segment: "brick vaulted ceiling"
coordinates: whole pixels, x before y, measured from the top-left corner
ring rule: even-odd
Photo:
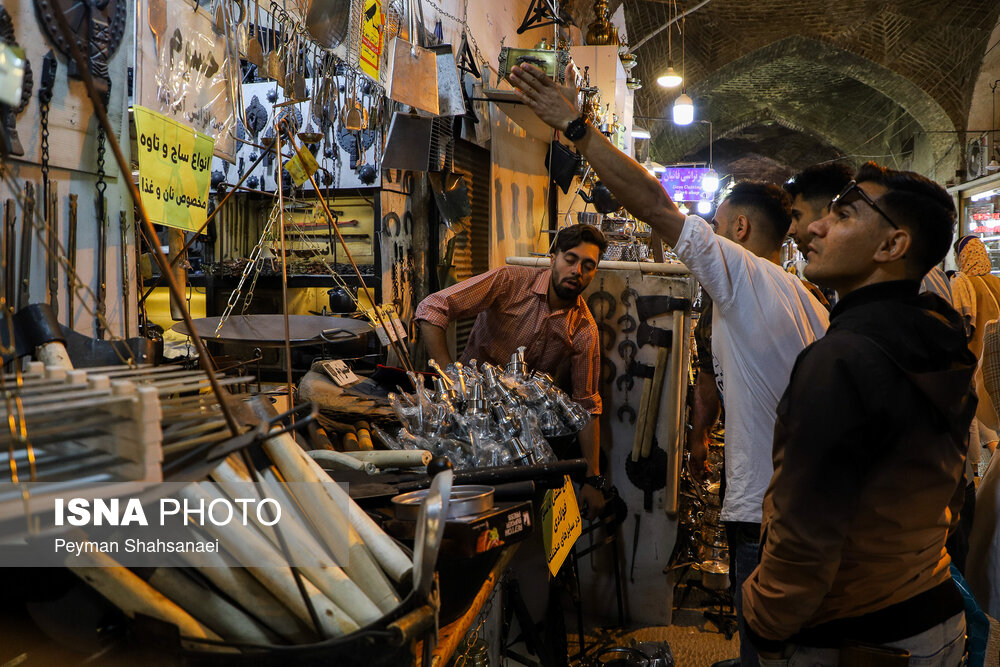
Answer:
[[[965,129],[973,89],[988,40],[1000,13],[999,0],[711,0],[684,21],[684,58],[677,23],[672,36],[673,63],[678,70],[684,60],[688,94],[695,100],[696,118],[713,122],[715,164],[738,176],[759,176],[762,169],[776,179],[815,162],[843,156],[857,163],[872,158],[891,166],[917,168],[943,179],[960,163],[962,142],[954,131]],[[635,95],[635,115],[669,119],[671,105],[679,91],[667,91],[654,83],[667,65],[668,41],[666,29],[634,50],[639,62],[634,72],[645,84]],[[679,129],[667,122],[637,120],[653,132],[651,156],[662,163],[707,159],[708,126],[702,123]],[[650,0],[621,0],[624,7],[629,38],[633,45],[670,20],[670,3]],[[573,1],[570,11],[584,30],[593,17],[589,2]],[[677,9],[682,13],[703,0],[678,0]]]

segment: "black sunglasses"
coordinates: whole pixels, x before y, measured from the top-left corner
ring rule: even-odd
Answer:
[[[860,188],[855,180],[851,180],[838,195],[831,200],[828,206],[828,210],[831,211],[838,206],[846,206],[860,199],[870,206],[874,210],[882,216],[893,228],[898,230],[899,226],[887,215],[865,191]]]

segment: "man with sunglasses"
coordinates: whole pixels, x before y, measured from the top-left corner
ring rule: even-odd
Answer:
[[[650,224],[675,251],[713,300],[712,349],[717,380],[726,407],[726,493],[721,518],[728,524],[740,526],[753,535],[734,546],[732,574],[737,586],[755,565],[763,496],[772,472],[770,455],[776,404],[788,381],[795,355],[823,334],[828,320],[827,312],[796,277],[784,271],[777,262],[790,220],[786,195],[778,187],[759,184],[739,185],[715,213],[716,230],[701,217],[682,215],[659,181],[590,126],[576,106],[576,89],[558,86],[537,69],[529,65],[514,67],[511,77],[520,98],[543,120],[572,141],[616,197],[635,217]],[[754,667],[757,659],[748,641],[743,643],[741,667]]]
[[[889,170],[869,162],[831,202],[826,215],[810,224],[805,277],[840,294],[826,335],[800,353],[777,411],[773,454],[775,471],[764,500],[761,562],[743,588],[743,607],[749,633],[765,666],[863,664],[906,665],[911,657],[923,665],[958,666],[965,651],[963,601],[948,572],[950,559],[944,547],[949,528],[957,521],[964,495],[963,474],[969,425],[977,402],[970,383],[977,362],[966,346],[962,321],[951,305],[933,293],[917,294],[922,277],[948,252],[955,220],[954,204],[944,188],[915,173]]]

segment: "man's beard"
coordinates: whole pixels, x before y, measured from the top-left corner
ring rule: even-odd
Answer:
[[[553,282],[553,290],[560,299],[566,301],[574,299],[583,291],[584,287],[583,284],[576,288],[572,288],[566,285],[561,282],[557,283]]]

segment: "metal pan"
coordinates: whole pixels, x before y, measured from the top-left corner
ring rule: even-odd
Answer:
[[[494,488],[490,486],[472,485],[452,486],[447,515],[449,519],[482,513],[493,508],[494,504]],[[398,495],[392,499],[395,510],[395,518],[401,520],[417,520],[420,506],[429,491],[425,489]]]

